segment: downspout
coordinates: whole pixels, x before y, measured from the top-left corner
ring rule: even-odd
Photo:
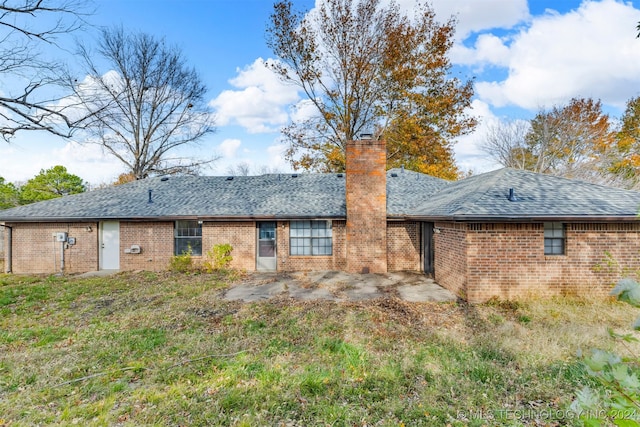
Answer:
[[[4,227],[6,231],[6,242],[7,240],[5,259],[5,273],[12,273],[12,227],[0,223],[0,225]]]

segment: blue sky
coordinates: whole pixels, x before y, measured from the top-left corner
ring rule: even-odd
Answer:
[[[482,122],[474,134],[460,139],[456,146],[456,158],[461,169],[481,172],[497,168],[478,147],[489,125],[512,119],[529,119],[541,108],[562,104],[572,97],[581,96],[601,99],[606,109],[614,116],[620,116],[626,100],[640,93],[640,40],[636,39],[635,25],[640,19],[640,1],[592,0],[435,0],[431,3],[442,21],[454,14],[458,19],[456,43],[450,54],[457,74],[475,79],[475,98],[471,112]],[[283,159],[279,129],[288,123],[291,107],[302,99],[292,87],[282,85],[262,64],[273,55],[265,44],[265,30],[274,3],[270,0],[96,0],[96,12],[88,21],[97,26],[121,25],[127,30],[147,32],[162,37],[181,48],[190,62],[201,74],[209,89],[208,97],[217,117],[217,131],[188,154],[205,157],[217,152],[222,158],[205,174],[225,174],[228,167],[242,162],[287,171],[289,167]],[[113,181],[123,169],[116,161],[105,155],[95,146],[81,144],[81,140],[64,140],[47,135],[29,133],[18,136],[11,144],[0,143],[0,175],[9,181],[23,181],[37,174],[40,169],[60,164],[93,184]],[[315,6],[314,0],[293,0],[297,8],[307,10]],[[95,37],[96,30],[89,29],[79,36],[86,42]],[[408,9],[414,6],[415,0],[399,0],[401,6]]]

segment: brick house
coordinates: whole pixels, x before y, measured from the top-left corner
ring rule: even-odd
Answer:
[[[472,302],[482,302],[492,297],[509,298],[565,292],[605,292],[624,270],[640,268],[640,223],[636,218],[640,201],[639,193],[511,169],[501,169],[452,183],[401,168],[385,171],[386,149],[383,141],[365,140],[347,144],[347,173],[315,174],[274,174],[244,177],[158,177],[1,211],[0,218],[5,227],[5,270],[15,273],[75,273],[99,270],[165,270],[172,256],[190,248],[196,260],[216,243],[230,243],[233,247],[233,266],[251,271],[342,270],[357,273],[382,273],[405,270],[425,272],[434,276],[436,282]]]

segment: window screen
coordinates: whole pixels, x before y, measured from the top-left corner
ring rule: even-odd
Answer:
[[[563,223],[558,222],[544,223],[544,255],[565,255],[565,228]]]
[[[192,220],[175,221],[174,236],[174,254],[179,255],[190,252],[193,255],[198,256],[202,255],[202,226],[198,221]]]
[[[308,220],[304,221],[291,221],[290,226],[290,255],[311,255],[313,256],[332,255],[332,226],[331,221],[313,221]]]

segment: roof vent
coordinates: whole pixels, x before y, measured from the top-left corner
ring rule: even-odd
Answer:
[[[163,182],[165,182],[169,180],[169,177],[165,177],[167,176],[161,178],[162,183]]]
[[[151,189],[149,189],[148,192],[148,203],[153,203],[152,194],[153,190]]]
[[[345,175],[342,173],[337,173],[337,177],[340,178],[341,178]]]
[[[394,172],[392,174],[391,172],[391,177],[398,177],[398,174]]]
[[[404,173],[405,172],[405,168],[403,163],[401,166],[401,172]]]
[[[231,181],[235,178],[232,176],[227,176],[226,179],[226,181]]]
[[[512,202],[516,202],[519,201],[518,197],[516,196],[515,191],[512,187],[511,189],[510,187],[509,192],[508,200]]]
[[[292,174],[291,177],[293,178],[297,178],[298,176],[298,174]]]

